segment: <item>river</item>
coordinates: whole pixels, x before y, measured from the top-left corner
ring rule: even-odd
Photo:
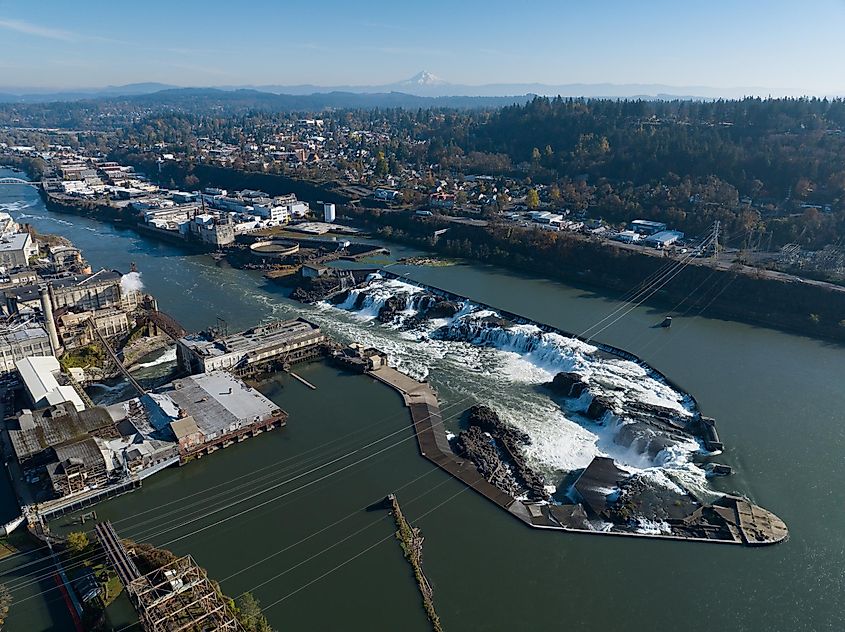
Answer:
[[[836,481],[844,477],[845,348],[762,328],[687,315],[676,319],[672,329],[651,328],[664,314],[643,305],[600,334],[599,339],[637,354],[695,396],[704,414],[716,418],[726,449],[718,460],[734,467],[734,476],[715,482],[720,489],[740,492],[784,519],[791,531],[789,542],[761,549],[549,533],[530,529],[418,457],[406,411],[397,395],[365,377],[346,375],[318,363],[297,370],[318,388],[315,392],[284,376],[263,384],[261,389],[291,415],[287,427],[152,478],[139,491],[97,506],[97,517],[111,519],[120,535],[149,541],[195,557],[231,596],[252,588],[276,629],[427,630],[415,584],[384,512],[364,510],[389,492],[396,492],[406,515],[425,535],[424,562],[446,630],[601,629],[647,630],[678,626],[691,630],[840,630],[845,624],[845,607],[839,597],[845,588],[845,513]],[[233,331],[268,319],[302,315],[316,320],[335,336],[383,345],[413,373],[427,373],[449,409],[477,388],[506,400],[521,388],[525,397],[510,406],[527,419],[550,413],[524,387],[492,375],[484,354],[442,354],[353,314],[330,308],[301,307],[257,273],[217,266],[213,260],[95,220],[47,211],[34,189],[21,186],[0,187],[0,207],[40,231],[64,235],[81,248],[92,265],[127,270],[133,261],[161,307],[191,329],[205,328],[221,316]],[[392,266],[409,277],[571,331],[582,331],[619,306],[614,297],[489,267],[463,265],[438,268]],[[8,631],[69,630],[56,592],[44,581],[15,591]],[[32,568],[13,570],[13,562],[0,562],[0,579],[14,588]],[[127,606],[119,601],[110,614],[118,628]],[[392,245],[393,259],[415,253]]]

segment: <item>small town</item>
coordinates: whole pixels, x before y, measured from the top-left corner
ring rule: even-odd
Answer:
[[[404,137],[389,121],[369,122],[373,129],[355,129],[334,119],[282,119],[277,122],[265,121],[238,146],[210,137],[191,137],[190,143],[114,144],[114,139],[99,142],[95,131],[86,143],[107,142],[114,147],[110,153],[83,151],[79,140],[54,129],[0,129],[0,148],[17,163],[32,168],[53,204],[96,209],[108,218],[120,216],[159,238],[187,241],[208,249],[226,249],[238,243],[248,246],[264,238],[293,231],[294,236],[349,235],[376,230],[383,237],[397,230],[390,227],[402,216],[410,216],[437,238],[450,226],[508,230],[561,232],[602,245],[634,248],[644,254],[702,257],[698,264],[743,269],[749,273],[783,275],[784,280],[839,280],[845,277],[845,253],[837,244],[813,248],[777,235],[777,226],[808,215],[831,216],[832,204],[813,200],[811,193],[781,202],[765,195],[754,199],[716,182],[684,183],[678,190],[662,189],[629,191],[643,210],[654,203],[651,213],[620,214],[600,194],[605,188],[589,185],[587,178],[552,185],[500,175],[481,175],[469,169],[497,168],[476,155],[477,164],[421,164],[418,153],[427,150],[427,144]],[[302,191],[309,200],[300,200],[295,193],[270,194],[256,189],[228,190],[212,179],[201,188],[195,167],[263,174],[282,174],[287,180],[316,183]],[[701,210],[714,219],[708,224],[691,224],[692,233],[671,220],[691,213],[676,211],[675,206]],[[397,141],[419,149],[406,163],[397,158],[407,150],[385,157],[384,145]],[[720,236],[706,249],[699,248],[700,238],[716,226]],[[169,173],[187,173],[176,181]],[[655,125],[670,125],[669,121],[650,121]],[[519,166],[530,173],[531,162]]]

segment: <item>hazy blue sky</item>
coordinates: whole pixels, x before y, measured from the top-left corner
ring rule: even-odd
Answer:
[[[285,84],[382,84],[404,79],[424,69],[454,83],[532,82],[555,83],[654,83],[724,87],[747,86],[802,89],[814,93],[845,93],[845,0],[621,1],[514,0],[312,1],[284,0],[198,1],[0,0],[0,85],[68,87],[155,81],[184,85]]]

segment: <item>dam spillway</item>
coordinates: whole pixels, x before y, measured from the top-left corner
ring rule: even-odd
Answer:
[[[424,344],[430,341],[494,349],[516,355],[549,372],[581,376],[583,383],[575,398],[552,393],[570,422],[600,438],[598,451],[573,449],[573,463],[582,467],[545,468],[545,477],[554,479],[546,502],[486,481],[466,454],[456,454],[454,436],[449,437],[435,393],[428,385],[392,369],[373,370],[370,374],[401,393],[411,414],[422,455],[532,527],[582,532],[757,545],[774,543],[787,538],[787,526],[773,514],[740,496],[717,493],[707,487],[703,470],[691,461],[694,454],[703,454],[718,442],[713,421],[701,415],[696,400],[664,375],[629,352],[609,345],[582,340],[572,334],[434,287],[408,281],[384,271],[372,273],[364,283],[329,300],[332,305],[398,330]],[[516,465],[505,455],[499,466],[508,470],[538,465],[530,430],[522,447],[505,446],[505,452],[515,451]],[[476,398],[495,406],[496,395],[479,391]]]

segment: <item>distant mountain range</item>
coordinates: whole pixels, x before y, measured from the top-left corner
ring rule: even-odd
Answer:
[[[400,94],[413,97],[444,98],[472,97],[481,98],[523,97],[530,95],[600,98],[691,99],[740,98],[746,96],[801,96],[801,91],[784,89],[776,92],[758,87],[715,88],[704,86],[674,86],[659,84],[618,84],[606,83],[586,84],[582,83],[553,85],[538,83],[507,83],[476,85],[452,84],[428,72],[423,71],[406,80],[380,85],[351,85],[323,86],[308,84],[288,85],[226,86],[193,89],[238,92],[246,91],[293,96],[326,95],[381,95]],[[187,90],[178,86],[159,83],[136,83],[119,86],[58,90],[0,86],[0,102],[30,103],[143,96],[168,91]],[[347,97],[350,107],[358,99]]]
[[[0,86],[0,102],[39,102],[62,101],[75,101],[79,100],[148,94],[167,89],[176,88],[176,86],[160,83],[149,82],[147,83],[137,83],[118,86],[108,86],[101,88],[84,88],[60,90],[46,88],[14,87]]]
[[[523,95],[527,94],[550,96],[606,98],[685,99],[739,98],[750,95],[766,96],[772,91],[758,87],[716,88],[704,86],[673,86],[661,84],[617,84],[607,83],[585,84],[502,83],[477,85],[457,84],[450,83],[424,70],[409,79],[389,84],[366,86],[357,85],[323,86],[309,84],[295,85],[269,85],[255,86],[256,89],[275,93],[296,94],[307,94],[331,92],[378,93],[398,91],[419,96],[439,97],[444,96],[470,96],[481,97]],[[800,91],[784,90],[773,96],[800,96]]]
[[[263,110],[268,111],[317,111],[329,109],[358,108],[405,108],[409,109],[438,107],[466,109],[473,108],[495,108],[525,102],[531,99],[533,95],[482,97],[452,96],[433,97],[394,92],[359,93],[339,91],[302,94],[279,94],[267,91],[251,89],[189,88],[173,88],[146,94],[102,99],[103,102],[129,102],[148,107],[173,107],[188,111],[202,112],[212,107],[219,107],[229,111]]]

